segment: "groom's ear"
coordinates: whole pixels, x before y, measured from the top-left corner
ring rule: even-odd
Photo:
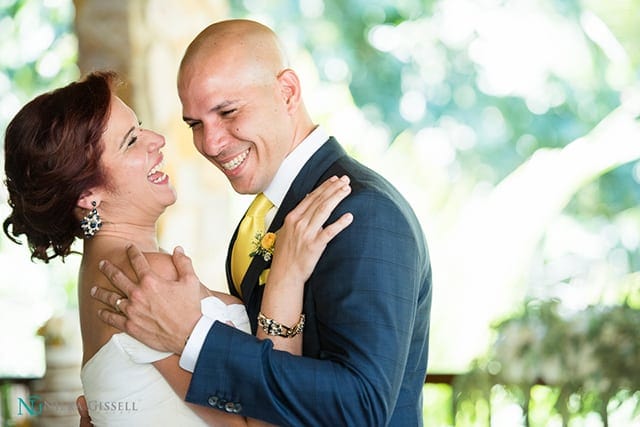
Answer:
[[[296,112],[301,104],[301,86],[297,75],[293,70],[286,68],[277,75],[277,79],[280,85],[280,93],[288,111],[291,113]]]

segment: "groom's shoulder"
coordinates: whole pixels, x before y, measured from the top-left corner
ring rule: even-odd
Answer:
[[[348,175],[351,181],[352,196],[363,196],[367,194],[383,199],[394,200],[401,203],[405,202],[404,198],[394,185],[385,177],[365,164],[348,154],[333,136],[329,139],[300,173],[298,177],[301,182],[312,183],[315,188],[332,176]]]
[[[327,171],[327,176],[337,175],[338,176],[347,175],[350,179],[353,193],[362,191],[366,192],[381,193],[384,195],[394,197],[399,196],[399,192],[388,179],[376,171],[349,155],[345,155],[335,161]]]
[[[394,184],[381,174],[352,157],[347,155],[337,160],[326,173],[327,177],[333,175],[340,176],[345,175],[349,176],[352,191],[349,197],[343,203],[346,205],[352,204],[357,205],[363,205],[372,210],[383,211],[388,215],[398,215],[415,219],[415,212],[406,198],[398,189]]]

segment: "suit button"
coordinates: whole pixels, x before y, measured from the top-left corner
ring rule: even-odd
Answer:
[[[232,402],[227,402],[224,408],[226,412],[231,413],[235,413],[236,411],[235,404]]]
[[[228,402],[224,399],[218,399],[216,407],[219,409],[224,409],[227,403]]]
[[[240,413],[242,409],[242,405],[239,403],[237,403],[236,402],[235,407],[234,413]]]
[[[216,406],[218,402],[218,397],[214,396],[210,396],[208,399],[208,404],[212,407],[216,407]]]

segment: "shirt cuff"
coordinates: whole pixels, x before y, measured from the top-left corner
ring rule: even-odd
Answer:
[[[210,329],[215,321],[215,320],[203,315],[197,323],[187,341],[179,362],[180,367],[192,373],[195,370],[195,366],[199,356],[199,354]]]

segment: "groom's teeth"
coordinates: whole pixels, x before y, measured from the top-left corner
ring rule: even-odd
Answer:
[[[247,150],[228,162],[221,164],[222,167],[226,170],[232,170],[239,166],[246,158],[248,155],[249,151],[247,148]]]

